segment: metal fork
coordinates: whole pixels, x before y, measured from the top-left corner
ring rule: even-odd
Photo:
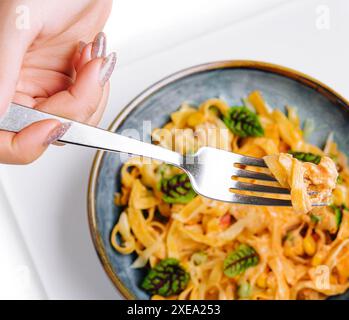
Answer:
[[[173,151],[154,145],[84,124],[16,104],[12,103],[7,112],[0,120],[0,129],[13,132],[18,132],[27,126],[38,121],[48,119],[56,119],[63,123],[71,123],[70,128],[59,141],[63,143],[89,147],[106,151],[127,153],[159,160],[176,166],[184,170],[188,175],[195,191],[203,196],[216,200],[240,204],[274,206],[291,206],[290,200],[265,197],[265,193],[269,195],[282,194],[286,195],[291,192],[287,189],[275,186],[269,186],[232,180],[232,177],[245,178],[262,181],[277,181],[271,175],[235,167],[235,163],[245,166],[266,167],[264,160],[245,156],[209,147],[200,148],[195,155],[183,156]],[[264,193],[259,196],[234,193],[234,190],[250,191]]]

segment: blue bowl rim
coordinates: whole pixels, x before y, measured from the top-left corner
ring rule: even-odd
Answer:
[[[126,119],[130,112],[137,108],[141,103],[155,93],[171,83],[185,77],[203,72],[221,69],[252,69],[277,74],[296,81],[315,90],[332,102],[338,104],[349,112],[349,102],[337,92],[318,80],[301,72],[279,65],[271,63],[249,60],[226,60],[224,61],[219,61],[202,64],[190,67],[170,75],[157,82],[146,89],[137,96],[121,110],[109,127],[109,131],[115,132]],[[98,227],[96,216],[96,188],[101,166],[106,151],[97,151],[91,168],[88,187],[87,200],[87,209],[89,227],[94,246],[100,261],[106,273],[116,288],[122,295],[126,299],[133,300],[138,299],[128,289],[115,272],[107,255]]]

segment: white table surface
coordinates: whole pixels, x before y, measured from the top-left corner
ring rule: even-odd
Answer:
[[[108,108],[101,125],[106,128],[117,114],[119,110],[140,92],[159,79],[183,68],[200,63],[224,59],[251,59],[271,62],[287,66],[311,75],[326,83],[344,96],[349,97],[348,65],[349,45],[347,40],[349,1],[345,0],[320,1],[316,0],[280,1],[265,0],[229,1],[223,0],[213,1],[214,7],[206,0],[202,6],[193,5],[186,9],[179,10],[176,6],[156,6],[157,0],[150,0],[140,11],[162,8],[148,15],[140,14],[132,16],[135,0],[127,5],[125,1],[118,1],[106,30],[111,38],[111,46],[117,49],[120,63],[112,78],[112,91]],[[20,278],[19,297],[62,299],[116,299],[120,297],[105,274],[95,252],[88,229],[86,207],[86,197],[89,172],[94,152],[80,148],[68,146],[62,148],[53,147],[37,162],[26,167],[0,166],[0,174],[3,190],[0,183],[0,233],[5,235],[0,240],[0,265],[5,261],[13,261],[0,269],[18,270],[14,278]],[[140,31],[131,22],[136,20],[141,24],[148,19],[160,18]],[[318,16],[329,13],[329,28],[322,29],[323,23]],[[129,28],[130,34],[121,33],[122,28]],[[3,288],[0,297],[7,297]],[[184,6],[184,2],[178,1],[178,6]],[[7,291],[9,297],[14,294]]]

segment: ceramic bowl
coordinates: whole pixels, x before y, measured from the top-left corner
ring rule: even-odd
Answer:
[[[117,117],[110,127],[111,131],[121,133],[128,129],[137,129],[143,136],[143,121],[151,121],[152,128],[163,126],[169,120],[169,114],[177,110],[183,101],[191,101],[198,104],[206,99],[214,97],[222,97],[231,105],[241,105],[241,98],[246,96],[253,90],[261,91],[267,102],[273,107],[283,108],[287,105],[297,106],[301,119],[313,119],[316,125],[310,141],[321,147],[330,131],[334,131],[336,140],[339,144],[340,149],[349,155],[349,106],[346,100],[327,86],[310,77],[290,69],[272,64],[250,61],[222,61],[196,66],[179,72],[164,79],[150,87],[133,100]],[[148,295],[138,287],[144,275],[146,270],[132,269],[130,267],[135,255],[121,255],[113,249],[110,243],[110,233],[120,214],[120,208],[114,205],[114,193],[120,189],[120,169],[123,164],[119,154],[102,152],[97,152],[91,173],[88,197],[88,213],[91,232],[96,249],[104,268],[111,280],[126,299],[149,299]],[[143,140],[150,141],[149,132],[144,132]],[[339,299],[349,299],[349,292],[336,298]]]

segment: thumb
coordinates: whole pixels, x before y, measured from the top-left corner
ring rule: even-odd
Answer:
[[[13,164],[28,164],[34,161],[46,150],[49,145],[62,137],[69,128],[69,123],[61,123],[56,120],[44,120],[35,123],[25,128],[16,134],[14,133],[5,131],[0,134],[0,163]]]

